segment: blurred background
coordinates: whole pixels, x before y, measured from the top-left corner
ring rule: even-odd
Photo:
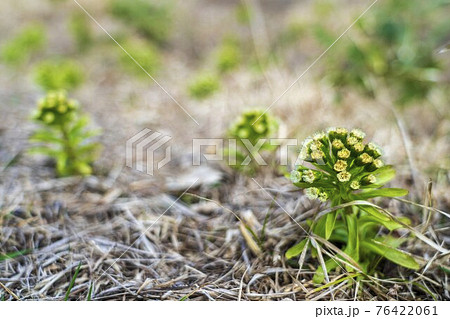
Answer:
[[[124,160],[123,144],[127,139],[145,126],[172,135],[181,153],[190,147],[192,137],[221,137],[235,117],[245,108],[267,108],[283,122],[286,136],[302,139],[316,130],[333,125],[362,128],[385,149],[390,161],[400,165],[407,164],[405,147],[409,144],[411,159],[422,173],[436,180],[440,171],[448,170],[449,133],[448,100],[450,23],[447,18],[449,6],[447,1],[352,1],[338,2],[329,0],[311,1],[137,1],[114,0],[89,2],[68,0],[28,1],[2,1],[1,40],[1,80],[2,141],[0,160],[7,162],[26,147],[26,139],[33,127],[29,117],[39,98],[54,87],[67,89],[103,132],[100,142],[105,146],[98,165],[106,169]],[[110,34],[200,125],[196,124],[106,33]],[[352,27],[309,69],[307,68],[353,23]],[[50,72],[63,74],[59,80],[44,76]],[[369,9],[355,24],[354,20],[371,5]],[[284,94],[285,90],[301,75],[300,79]],[[39,163],[27,162],[30,169]],[[403,125],[403,137],[398,125]],[[81,6],[93,17],[88,16]]]

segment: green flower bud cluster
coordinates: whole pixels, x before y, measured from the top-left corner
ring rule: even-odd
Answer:
[[[333,127],[324,132],[317,133],[313,136],[306,139],[300,154],[300,158],[305,161],[311,163],[314,168],[310,168],[303,166],[298,166],[297,169],[291,172],[290,178],[293,183],[298,186],[306,189],[306,195],[310,198],[325,201],[332,197],[334,198],[339,197],[346,200],[349,193],[366,188],[372,188],[382,186],[377,184],[376,171],[384,166],[384,162],[380,159],[382,152],[380,148],[373,143],[364,143],[365,133],[358,129],[354,129],[350,131],[345,128],[337,127]]]
[[[277,120],[268,114],[261,110],[250,110],[243,113],[238,119],[231,127],[229,134],[232,137],[240,140],[245,139],[249,140],[254,146],[260,139],[269,137],[274,134],[278,128],[278,124]]]
[[[38,102],[38,108],[36,112],[32,118],[47,125],[64,125],[70,122],[74,119],[78,106],[77,102],[75,100],[69,99],[64,91],[60,91],[56,92],[50,92],[43,98]]]

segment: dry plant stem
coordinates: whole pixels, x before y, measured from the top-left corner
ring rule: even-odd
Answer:
[[[248,11],[252,9],[255,14],[255,19],[250,18],[250,30],[252,37],[255,53],[258,63],[258,64],[262,70],[262,73],[270,89],[273,91],[274,89],[272,82],[265,69],[263,66],[263,53],[269,52],[268,41],[263,15],[260,9],[259,5],[258,0],[241,0],[244,4]]]
[[[406,127],[403,120],[401,116],[396,109],[395,104],[390,96],[390,90],[384,87],[380,87],[380,88],[376,90],[377,93],[376,100],[381,102],[384,106],[392,112],[396,121],[397,126],[399,129],[403,143],[411,173],[413,183],[412,187],[414,188],[416,194],[419,194],[419,188],[421,184],[421,180],[420,174],[415,163],[415,160],[412,153],[413,146]],[[377,92],[388,92],[387,94],[381,94]]]

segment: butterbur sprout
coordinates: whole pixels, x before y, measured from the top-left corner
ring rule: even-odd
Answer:
[[[244,164],[246,157],[253,157],[248,147],[248,143],[259,146],[259,150],[270,156],[276,150],[277,146],[270,143],[269,138],[277,137],[278,127],[278,120],[263,110],[257,109],[251,109],[243,112],[230,126],[227,135],[236,142],[235,149],[225,149],[228,158],[234,157],[236,160],[234,164],[230,164],[230,166],[247,174],[252,175],[261,168],[256,161],[251,160],[248,164]],[[302,176],[299,172],[291,177],[294,183],[296,180],[301,181]]]
[[[327,133],[319,132],[306,139],[300,155],[307,163],[297,166],[295,170],[291,172],[290,179],[296,186],[303,189],[307,198],[324,202],[330,202],[331,209],[318,215],[314,220],[308,220],[312,233],[325,239],[334,244],[339,244],[342,251],[358,264],[363,273],[372,274],[380,259],[376,256],[384,257],[402,266],[417,270],[420,266],[411,255],[397,249],[397,247],[379,237],[380,227],[384,226],[390,230],[394,227],[402,228],[402,224],[386,217],[384,211],[374,206],[370,207],[369,199],[376,197],[394,197],[407,195],[408,191],[398,188],[387,188],[379,189],[395,176],[395,170],[389,165],[385,165],[381,157],[381,149],[373,143],[364,143],[365,133],[358,129],[348,130],[340,127],[327,129]],[[346,266],[333,258],[327,260],[318,267],[313,278],[313,282],[322,283],[325,279],[325,274],[329,273],[339,266],[344,270]],[[290,259],[306,251],[304,246],[310,244],[306,238],[286,251],[286,257]],[[326,272],[322,269],[324,264],[326,268]]]
[[[252,110],[245,111],[231,127],[229,131],[229,136],[233,138],[242,139],[247,139],[254,145],[261,139],[273,136],[276,132],[278,128],[278,123],[276,119],[261,110],[256,109]]]
[[[359,192],[377,183],[377,172],[385,166],[384,162],[380,157],[382,153],[381,149],[375,144],[371,142],[367,143],[363,142],[366,135],[362,130],[358,129],[348,130],[342,127],[333,127],[323,132],[318,132],[304,140],[303,146],[300,152],[300,158],[305,161],[310,163],[312,167],[300,166],[290,173],[290,178],[293,183],[302,188],[308,189],[307,194],[309,198],[318,199],[325,201],[335,197],[345,196],[353,192]]]
[[[30,141],[39,145],[30,148],[30,153],[47,155],[55,160],[55,167],[59,176],[82,175],[88,175],[92,173],[92,164],[98,155],[100,147],[97,143],[92,143],[89,139],[99,133],[86,129],[89,122],[88,116],[81,113],[78,103],[74,100],[68,98],[65,91],[50,92],[38,102],[37,108],[33,114],[33,118],[41,127],[30,137]]]
[[[368,175],[361,180],[362,184],[364,185],[368,185],[376,183],[377,179],[376,178],[373,174],[370,174]]]
[[[322,159],[325,155],[323,151],[319,150],[316,150],[311,153],[311,157],[313,160],[317,160]]]

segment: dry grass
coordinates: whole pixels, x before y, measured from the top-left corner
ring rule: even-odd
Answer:
[[[251,180],[239,178],[215,188],[196,185],[178,201],[181,192],[159,192],[144,194],[135,189],[139,183],[128,184],[123,181],[127,174],[123,172],[110,187],[111,180],[99,178],[52,180],[34,186],[33,190],[19,189],[25,199],[19,204],[2,205],[12,212],[3,222],[1,233],[2,250],[10,252],[26,250],[22,256],[0,262],[3,299],[63,300],[77,265],[81,261],[81,269],[70,295],[70,299],[85,300],[92,285],[92,300],[144,300],[148,299],[177,300],[185,299],[194,300],[328,300],[332,299],[349,300],[449,300],[447,274],[438,267],[448,262],[448,255],[437,252],[416,238],[409,239],[404,249],[410,251],[422,261],[423,268],[417,273],[400,268],[388,261],[379,266],[386,278],[365,277],[358,282],[342,269],[329,274],[330,285],[321,287],[313,284],[311,278],[318,263],[307,256],[300,271],[295,263],[288,264],[283,255],[284,251],[306,234],[299,226],[306,227],[304,221],[319,213],[324,207],[313,205],[290,186],[285,179],[267,175],[259,177],[261,185],[271,184],[264,192]],[[433,211],[430,223],[425,227],[415,227],[438,244],[445,244],[449,239],[449,225],[439,213]],[[269,214],[261,254],[256,249],[253,240],[240,225],[244,223],[259,235],[266,215]],[[408,203],[392,202],[391,209],[412,217],[417,222],[418,209]],[[325,257],[336,253],[331,245],[325,245],[322,253]],[[282,207],[278,207],[265,191],[270,193]],[[2,189],[3,193],[14,194],[14,189]],[[294,222],[286,212],[295,218]],[[147,182],[146,190],[151,189]]]

